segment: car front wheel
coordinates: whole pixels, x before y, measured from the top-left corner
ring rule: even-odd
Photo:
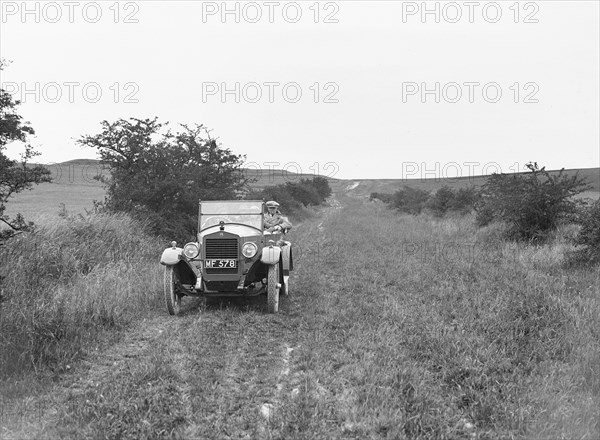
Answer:
[[[269,266],[268,271],[267,289],[268,311],[270,313],[277,313],[279,304],[279,291],[281,287],[281,284],[279,284],[279,264],[274,264]]]
[[[165,300],[168,312],[171,315],[179,315],[181,308],[181,299],[179,278],[176,271],[174,270],[173,266],[166,266],[164,276],[164,292]]]

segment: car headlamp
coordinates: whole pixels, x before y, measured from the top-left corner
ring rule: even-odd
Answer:
[[[255,256],[258,250],[258,248],[256,244],[252,242],[248,242],[243,245],[242,250],[242,254],[247,258],[251,258]]]
[[[186,258],[191,259],[197,257],[200,251],[200,249],[197,243],[188,243],[184,246],[183,250],[183,254],[184,254]]]

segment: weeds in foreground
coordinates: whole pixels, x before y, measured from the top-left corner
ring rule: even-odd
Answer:
[[[3,273],[0,331],[0,345],[3,355],[0,361],[0,376],[7,376],[17,372],[49,366],[54,369],[60,369],[82,353],[86,345],[103,331],[125,326],[149,309],[157,301],[161,282],[156,263],[160,243],[142,234],[138,224],[125,216],[94,215],[60,218],[42,221],[34,233],[16,237],[0,250],[0,260]]]

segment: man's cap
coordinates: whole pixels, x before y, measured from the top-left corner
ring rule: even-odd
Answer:
[[[269,207],[277,207],[281,206],[275,201],[268,201],[267,203],[266,201],[266,206]]]

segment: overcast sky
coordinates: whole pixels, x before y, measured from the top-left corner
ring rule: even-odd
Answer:
[[[157,117],[176,129],[179,123],[208,125],[223,146],[246,156],[250,166],[274,167],[346,178],[389,178],[467,175],[521,169],[527,161],[537,161],[551,169],[599,167],[599,5],[598,1],[464,2],[339,1],[335,2],[197,2],[187,1],[97,2],[2,2],[1,9],[0,54],[13,63],[1,73],[1,86],[23,102],[19,111],[37,132],[33,143],[42,154],[40,162],[48,163],[80,158],[96,158],[96,151],[76,146],[75,138],[99,132],[101,120]],[[8,153],[17,155],[14,145]]]

